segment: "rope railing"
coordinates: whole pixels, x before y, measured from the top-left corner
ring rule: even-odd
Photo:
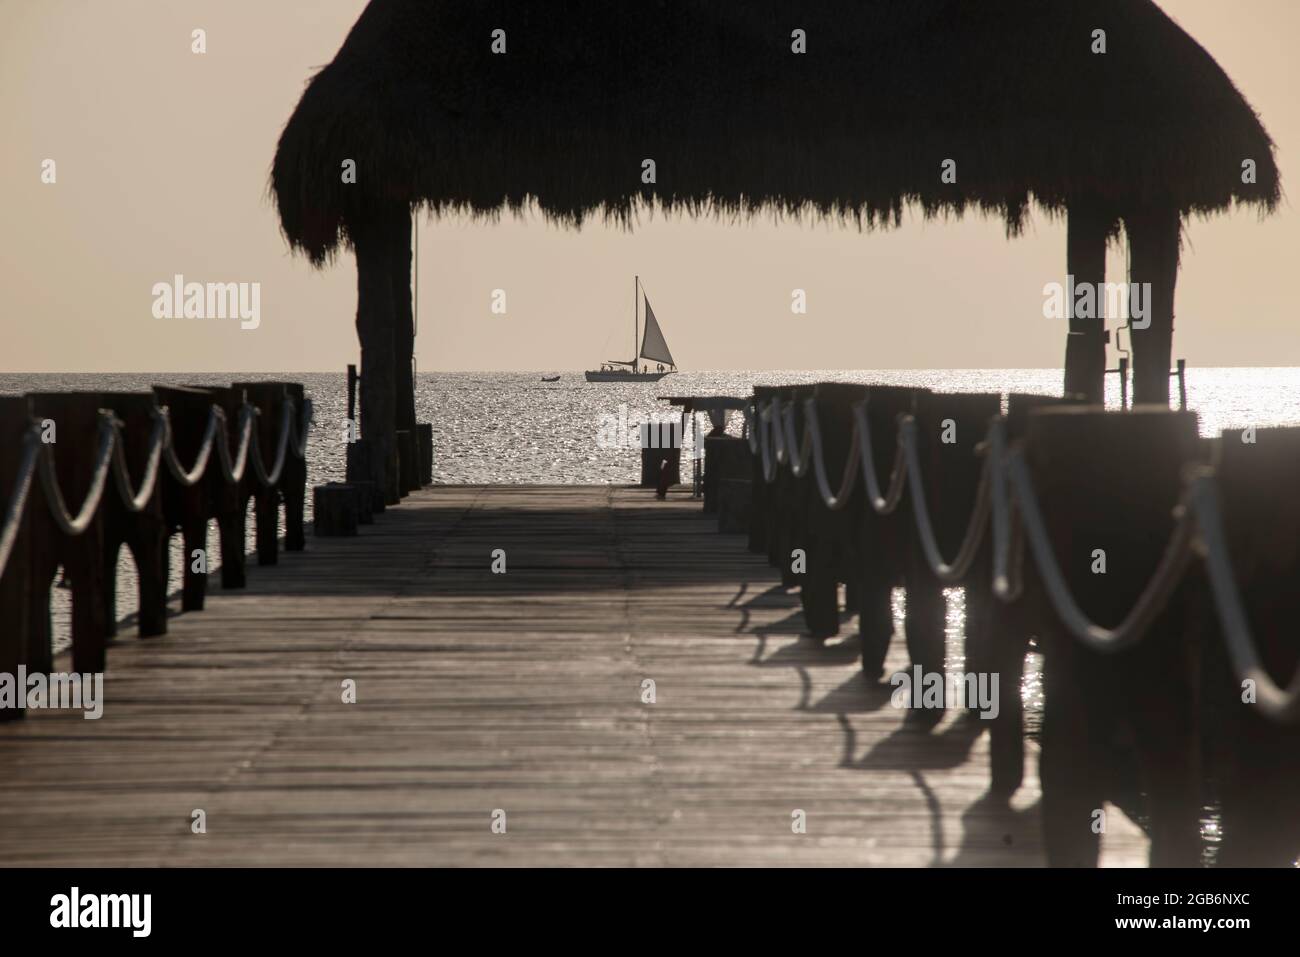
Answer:
[[[24,434],[22,455],[16,477],[15,485],[5,512],[3,526],[0,526],[0,576],[3,574],[15,542],[34,474],[40,457],[41,445],[39,429],[34,423]]]
[[[170,473],[177,482],[184,487],[193,487],[205,474],[218,430],[224,428],[224,411],[214,404],[210,409],[207,425],[192,469],[186,470],[181,464],[174,447],[169,413],[161,409],[167,430],[167,438],[163,450],[163,457]]]
[[[157,409],[152,415],[154,422],[146,464],[139,491],[135,492],[131,490],[129,471],[121,431],[123,423],[110,413],[105,413],[114,431],[113,471],[117,489],[124,505],[130,512],[140,512],[152,496],[158,474],[163,443],[169,434],[166,414]]]
[[[240,408],[238,450],[231,456],[226,414],[220,406],[212,404],[198,453],[189,469],[180,462],[175,447],[169,411],[165,406],[151,411],[153,423],[139,487],[133,489],[121,431],[125,425],[109,410],[99,410],[97,450],[89,487],[75,515],[69,508],[59,483],[53,443],[43,443],[35,422],[24,434],[21,458],[0,529],[0,575],[4,575],[24,515],[34,476],[38,473],[51,519],[63,534],[75,537],[85,532],[100,507],[110,470],[123,507],[134,513],[144,509],[154,494],[162,464],[183,487],[191,487],[206,476],[214,444],[217,448],[221,477],[229,484],[242,482],[251,456],[254,474],[261,485],[270,487],[279,483],[289,454],[304,459],[313,415],[312,401],[304,399],[300,416],[296,416],[294,400],[284,399],[273,468],[266,469],[253,425],[259,410],[248,402]]]
[[[1203,470],[1191,480],[1189,491],[1190,502],[1203,547],[1201,551],[1206,566],[1217,613],[1233,669],[1240,681],[1253,681],[1256,703],[1267,716],[1276,721],[1290,723],[1300,719],[1300,669],[1294,674],[1288,687],[1284,689],[1273,682],[1260,658],[1237,587],[1231,564],[1219,505],[1217,485],[1208,470]]]
[[[991,456],[986,456],[977,492],[975,505],[957,555],[951,563],[944,562],[934,530],[922,482],[915,421],[912,416],[904,416],[900,424],[900,442],[905,458],[911,502],[923,552],[932,571],[940,581],[950,585],[965,577],[982,543],[990,509],[989,485],[991,473],[1002,464],[994,462]]]
[[[293,417],[293,406],[291,401],[286,401],[283,406],[274,467],[268,472],[262,458],[259,435],[254,432],[252,461],[254,468],[254,473],[262,485],[269,487],[274,485],[278,482],[284,466],[289,445],[290,434],[295,428]]]
[[[65,535],[78,536],[89,527],[98,509],[106,483],[116,443],[116,432],[110,418],[101,414],[99,422],[99,443],[89,488],[75,518],[69,511],[58,481],[52,443],[43,445],[40,461],[40,474],[44,495],[54,522]]]
[[[887,491],[882,494],[875,466],[866,401],[854,403],[849,449],[838,490],[831,490],[815,398],[805,400],[803,439],[795,435],[793,411],[777,397],[747,413],[751,450],[762,457],[764,480],[772,484],[783,464],[800,478],[812,467],[817,493],[828,510],[842,510],[852,497],[860,470],[869,506],[881,515],[893,512],[906,489],[910,494],[919,543],[933,574],[948,585],[966,577],[988,530],[992,539],[992,589],[1001,601],[1015,601],[1023,591],[1022,568],[1026,541],[1052,607],[1069,634],[1092,650],[1111,654],[1135,645],[1163,610],[1195,557],[1201,555],[1208,571],[1216,609],[1236,678],[1254,683],[1257,701],[1267,717],[1284,722],[1300,721],[1300,668],[1285,689],[1272,681],[1262,663],[1233,575],[1212,469],[1203,469],[1191,480],[1175,512],[1177,522],[1154,573],[1128,613],[1116,627],[1105,627],[1091,620],[1077,602],[1057,560],[1022,451],[1008,448],[1004,417],[993,418],[985,441],[979,446],[985,457],[973,510],[956,557],[946,562],[935,534],[926,496],[914,416],[900,414],[897,443]]]

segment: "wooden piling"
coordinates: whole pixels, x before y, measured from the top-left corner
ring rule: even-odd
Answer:
[[[206,475],[192,486],[185,487],[175,479],[165,465],[161,465],[159,474],[164,522],[167,534],[181,533],[183,537],[182,562],[183,578],[181,603],[182,611],[203,610],[206,595],[209,559],[207,555],[207,521],[216,515],[211,483]],[[183,468],[192,469],[201,449],[202,439],[211,414],[213,395],[209,390],[183,387],[155,386],[153,391],[158,403],[168,408],[174,450]],[[221,440],[217,434],[207,468],[207,474],[220,471],[216,442]],[[202,552],[202,563],[195,564],[195,551]]]
[[[1045,705],[1040,768],[1046,848],[1051,865],[1096,866],[1098,850],[1098,813],[1125,785],[1113,773],[1123,754],[1118,742],[1131,735],[1149,806],[1152,866],[1195,866],[1200,860],[1198,769],[1192,647],[1186,639],[1182,587],[1143,637],[1125,651],[1095,652],[1064,631],[1054,614],[1038,624],[1043,653]],[[1175,525],[1173,510],[1182,495],[1182,469],[1200,456],[1195,414],[1139,405],[1128,413],[1105,413],[1093,407],[1064,407],[1031,411],[1025,448],[1028,466],[1056,559],[1079,606],[1093,621],[1110,628],[1120,623],[1150,581]],[[1025,575],[1038,574],[1029,558]]]
[[[986,439],[991,421],[1001,413],[1001,395],[996,393],[948,393],[926,392],[916,396],[915,415],[918,454],[927,503],[935,537],[944,558],[951,561],[957,555],[975,509],[985,457],[976,451]],[[934,574],[922,550],[916,524],[909,513],[910,534],[907,560],[905,629],[912,666],[920,665],[925,673],[944,673],[947,602],[944,589],[956,584],[941,582]],[[991,544],[987,535],[965,579],[978,585],[965,589],[966,611],[966,672],[989,673],[988,644],[982,628],[991,596],[988,585],[991,577]],[[941,716],[933,713],[921,717],[935,718]]]
[[[419,482],[421,487],[431,485],[433,481],[433,427],[431,423],[416,423],[416,440],[419,457]]]
[[[157,480],[149,500],[139,512],[131,512],[124,505],[116,484],[110,477],[101,505],[104,534],[103,566],[106,634],[111,638],[117,634],[116,586],[119,549],[123,544],[129,549],[135,565],[138,585],[138,631],[140,638],[165,634],[167,630],[167,531],[163,507],[162,482]],[[111,411],[124,424],[119,433],[133,490],[138,491],[143,478],[158,405],[153,392],[137,393],[102,393],[97,397],[100,407]],[[160,461],[160,471],[166,470]]]
[[[768,529],[774,518],[771,513],[769,487],[763,472],[762,445],[751,456],[751,517],[748,544],[749,551],[762,554],[767,552]],[[775,388],[768,386],[754,386],[751,401],[751,427],[755,435],[755,442],[760,441],[759,431],[764,428],[760,418],[762,409],[775,393]]]
[[[419,460],[415,433],[408,429],[399,429],[395,432],[398,454],[399,494],[404,497],[420,487],[419,472]]]
[[[904,500],[894,512],[883,517],[867,506],[860,510],[858,537],[863,544],[859,552],[855,593],[858,610],[863,674],[870,681],[878,681],[884,674],[884,664],[894,629],[892,598],[893,588],[904,584],[907,562],[909,526],[913,523]],[[886,491],[898,444],[898,417],[914,412],[918,396],[927,390],[908,387],[870,385],[867,391],[867,416],[871,432],[872,451],[882,494]]]
[[[28,503],[31,530],[29,608],[29,671],[50,671],[52,666],[52,641],[49,602],[54,575],[61,564],[72,589],[72,669],[79,672],[103,672],[106,658],[107,627],[103,553],[104,547],[103,509],[97,509],[86,530],[77,536],[66,536],[52,520],[44,491],[37,480]],[[54,423],[55,472],[64,502],[75,515],[90,489],[100,437],[99,400],[97,393],[30,393],[33,416]],[[110,478],[103,494],[117,495]]]
[[[305,547],[304,523],[307,479],[307,455],[297,456],[291,446],[287,454],[284,470],[279,485],[285,516],[285,551],[302,551]],[[304,439],[304,430],[310,428],[306,423],[304,412],[306,397],[303,383],[283,382],[287,396],[293,401],[295,429],[292,441]]]
[[[1153,403],[1165,408],[1169,406],[1175,293],[1180,257],[1181,218],[1178,209],[1157,207],[1141,210],[1124,218],[1130,246],[1130,285],[1149,285],[1150,297],[1143,297],[1150,312],[1144,319],[1145,327],[1132,326],[1131,338],[1133,354],[1133,400],[1135,404]]]
[[[747,439],[723,435],[704,437],[706,506],[704,512],[715,511],[719,515],[719,531],[748,533],[750,508],[752,503],[751,474],[751,458]],[[711,498],[713,509],[706,507]]]
[[[799,549],[806,553],[809,477],[796,478],[787,464],[778,468],[777,480],[769,490],[775,490],[776,520],[775,534],[769,544],[769,561],[780,571],[783,586],[789,588],[803,585],[803,572],[795,571],[794,550]],[[795,436],[802,436],[804,425],[803,402],[814,395],[814,386],[782,386],[778,393],[783,407],[791,409]],[[797,454],[798,449],[789,449],[790,456]]]
[[[1250,691],[1232,669],[1208,587],[1191,591],[1191,619],[1204,624],[1203,654],[1205,703],[1202,711],[1210,778],[1221,803],[1221,840],[1217,864],[1230,867],[1291,867],[1300,853],[1300,724],[1283,725],[1261,714]],[[1300,428],[1259,428],[1251,432],[1225,431],[1215,451],[1216,478],[1230,559],[1252,634],[1263,664],[1275,684],[1286,688],[1300,664],[1300,646],[1295,627],[1300,611],[1300,501],[1294,493],[1300,485]]]
[[[1104,286],[1106,274],[1106,245],[1116,226],[1116,217],[1101,212],[1102,206],[1096,198],[1078,196],[1069,201],[1067,217],[1067,272],[1077,289],[1087,284],[1094,287],[1098,293],[1095,313],[1092,317],[1076,315],[1076,304],[1072,296],[1066,303],[1069,326],[1066,349],[1064,394],[1082,394],[1087,401],[1097,404],[1104,403],[1105,354],[1106,334],[1104,318],[1105,303],[1100,293]]]
[[[997,716],[989,720],[991,792],[1007,798],[1023,784],[1025,760],[1023,702],[1019,691],[1023,679],[1025,659],[1036,623],[1052,613],[1041,590],[1032,587],[1034,576],[1029,576],[1026,587],[1014,602],[993,598],[984,602],[984,620],[979,629],[985,643],[987,667],[999,676],[1000,702]],[[1082,403],[1082,396],[1053,397],[1040,395],[1013,393],[1008,398],[1005,428],[1008,448],[1022,446],[1027,431],[1029,416],[1033,410]],[[974,588],[990,588],[991,582],[974,580]],[[967,608],[968,629],[972,620],[972,611]]]
[[[834,513],[827,509],[815,483],[815,476],[810,476],[807,508],[806,571],[801,582],[800,595],[806,626],[813,639],[823,640],[839,633],[839,584],[855,581],[852,569],[858,567],[858,540],[854,532],[860,524],[861,492],[857,487],[846,507]],[[867,398],[866,386],[851,383],[825,382],[814,386],[813,395],[816,405],[828,482],[837,491],[847,461],[853,427],[852,404]]]
[[[29,598],[32,587],[30,556],[32,552],[30,510],[31,497],[22,515],[10,557],[0,577],[0,665],[0,674],[16,675],[19,665],[30,665],[32,660],[29,644],[34,633],[31,623],[32,608]],[[27,397],[0,396],[0,503],[8,504],[14,493],[23,451],[23,442],[32,422],[30,401]],[[25,715],[25,708],[0,708],[0,721],[17,720]],[[39,476],[33,475],[33,485],[39,485]]]
[[[380,494],[372,499],[372,513],[377,514],[384,512],[387,504],[387,496],[379,485],[372,479],[376,467],[371,460],[376,453],[374,443],[363,438],[347,443],[345,450],[346,464],[345,475],[348,482],[358,484],[370,483],[366,486],[381,490]]]
[[[279,535],[279,506],[281,498],[279,485],[268,487],[261,483],[250,462],[241,485],[241,507],[245,508],[249,498],[253,500],[256,513],[256,549],[258,565],[275,565],[278,561]],[[232,387],[244,390],[247,401],[259,411],[254,424],[263,462],[267,470],[273,469],[283,418],[283,409],[287,393],[283,382],[235,382]],[[286,463],[292,452],[286,453]]]
[[[243,588],[246,584],[246,516],[248,480],[256,481],[250,461],[246,466],[242,481],[235,483],[227,482],[220,465],[216,460],[218,452],[214,447],[212,460],[203,479],[210,508],[210,515],[217,523],[221,561],[221,582],[223,589]],[[225,415],[228,452],[233,463],[238,453],[240,442],[240,424],[246,390],[235,387],[207,386],[197,387],[208,394],[211,404],[220,408]],[[206,547],[206,530],[201,538],[196,535],[197,547]],[[219,430],[216,441],[221,441]]]

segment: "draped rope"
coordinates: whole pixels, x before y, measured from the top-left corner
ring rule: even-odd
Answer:
[[[43,489],[50,513],[55,523],[64,534],[74,536],[82,534],[89,526],[98,508],[104,490],[116,443],[116,430],[109,415],[101,413],[99,421],[99,443],[89,489],[75,518],[69,511],[58,482],[52,444],[45,444],[40,459],[40,473]]]
[[[1206,469],[1190,482],[1190,500],[1204,549],[1203,554],[1218,616],[1233,669],[1239,680],[1254,682],[1257,704],[1266,715],[1276,721],[1292,723],[1300,719],[1300,667],[1285,690],[1274,683],[1261,661],[1237,587],[1231,563],[1219,505],[1217,487],[1210,472]]]
[[[22,453],[16,479],[4,517],[4,524],[0,528],[0,575],[2,577],[13,548],[40,455],[41,447],[39,428],[34,424],[24,433]]]
[[[238,451],[233,461],[230,453],[227,426],[224,410],[214,406],[215,411],[219,413],[221,440],[217,445],[219,466],[223,477],[227,483],[234,484],[241,482],[246,468],[253,431],[252,427],[255,409],[247,403],[241,406],[239,424],[240,434]]]
[[[807,474],[812,452],[811,434],[806,424],[802,440],[797,440],[794,422],[794,405],[792,403],[782,409],[778,425],[782,430],[784,448],[792,473],[798,478],[802,478]],[[819,463],[823,470],[825,463]]]
[[[292,432],[295,427],[293,413],[293,401],[286,399],[281,410],[281,420],[274,467],[268,473],[262,458],[259,435],[255,432],[253,438],[253,458],[254,474],[262,485],[269,487],[277,484],[284,466]],[[254,410],[259,416],[260,411]]]
[[[154,421],[144,473],[139,491],[132,492],[124,443],[121,432],[123,423],[113,415],[108,417],[114,432],[114,444],[113,467],[116,486],[124,506],[131,512],[140,512],[152,497],[158,474],[163,444],[168,435],[168,423],[165,412],[155,409],[152,414]]]
[[[887,492],[882,496],[877,476],[866,400],[852,405],[855,428],[860,437],[858,446],[868,503],[877,514],[888,515],[896,509],[902,497],[906,472],[906,463],[901,444],[897,447]]]
[[[995,466],[991,457],[986,456],[977,491],[976,503],[957,555],[951,563],[945,562],[935,535],[922,482],[914,417],[908,415],[900,422],[900,439],[906,462],[914,517],[923,551],[931,570],[940,581],[949,584],[960,581],[968,572],[982,542],[990,510],[990,476]]]
[[[1108,652],[1119,651],[1136,643],[1163,609],[1169,597],[1179,583],[1193,555],[1194,523],[1184,501],[1178,508],[1179,519],[1153,576],[1130,611],[1116,628],[1106,628],[1091,621],[1079,607],[1062,573],[1047,533],[1027,467],[1020,452],[1015,449],[1008,454],[1006,468],[1020,508],[1021,519],[1036,565],[1052,604],[1062,622],[1075,637],[1093,650]]]
[[[193,467],[187,471],[181,464],[174,448],[169,411],[165,408],[161,410],[166,424],[167,434],[163,450],[164,461],[173,478],[184,487],[190,487],[197,483],[205,474],[212,450],[215,438],[224,421],[224,412],[214,404],[210,409],[208,420]]]
[[[97,446],[89,488],[75,515],[69,509],[58,480],[53,443],[42,443],[39,427],[33,422],[24,433],[20,461],[0,529],[0,577],[4,574],[15,544],[35,475],[39,476],[50,516],[63,535],[80,536],[90,525],[102,501],[110,470],[123,507],[132,512],[142,511],[154,495],[162,464],[182,487],[192,487],[206,474],[215,444],[222,478],[231,485],[242,481],[250,458],[258,481],[269,488],[279,482],[289,453],[304,459],[314,414],[311,399],[304,399],[300,415],[295,414],[295,402],[288,397],[283,404],[273,467],[267,470],[253,425],[259,411],[247,402],[240,409],[238,448],[232,458],[225,411],[213,404],[193,466],[186,469],[177,456],[169,411],[165,406],[151,411],[152,424],[143,473],[138,488],[133,488],[122,435],[123,423],[107,410],[99,410]]]
[[[827,508],[833,511],[838,511],[845,507],[852,496],[858,472],[859,442],[859,432],[856,427],[851,430],[850,447],[847,454],[838,492],[832,495],[826,473],[820,428],[814,398],[805,401],[805,442],[811,435],[811,451],[819,491]]]
[[[1052,606],[1068,633],[1092,650],[1110,654],[1135,645],[1163,610],[1198,552],[1205,561],[1232,668],[1239,681],[1253,681],[1263,714],[1279,722],[1300,722],[1300,668],[1285,689],[1273,681],[1264,667],[1237,588],[1222,523],[1213,471],[1205,468],[1191,480],[1175,512],[1177,522],[1154,573],[1131,609],[1119,624],[1111,629],[1093,622],[1079,606],[1057,560],[1022,451],[1008,448],[1005,418],[995,417],[981,446],[985,457],[973,511],[956,556],[949,562],[942,556],[927,503],[914,416],[900,415],[895,457],[887,490],[882,494],[875,466],[866,400],[854,404],[848,457],[836,491],[830,486],[815,398],[804,400],[804,436],[796,436],[793,408],[775,398],[746,412],[751,451],[761,456],[765,483],[774,483],[782,465],[801,478],[812,468],[818,494],[827,509],[839,512],[851,501],[860,469],[868,503],[877,514],[889,514],[897,507],[905,489],[910,492],[913,516],[922,550],[933,573],[946,584],[958,582],[967,575],[988,530],[992,538],[992,589],[1001,601],[1015,601],[1023,591],[1022,572],[1026,543]]]

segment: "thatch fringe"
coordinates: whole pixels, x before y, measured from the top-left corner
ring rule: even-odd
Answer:
[[[348,225],[392,204],[484,218],[537,206],[549,219],[577,227],[593,215],[629,226],[638,210],[655,209],[692,215],[829,217],[867,229],[897,225],[908,206],[930,216],[976,212],[1003,217],[1010,235],[1020,231],[1033,204],[1058,213],[1080,196],[1114,214],[1156,205],[1202,215],[1249,203],[1271,212],[1281,195],[1273,144],[1254,112],[1212,58],[1149,0],[997,0],[830,0],[802,9],[781,0],[748,0],[723,7],[714,0],[569,1],[559,6],[519,0],[372,0],[333,61],[314,77],[281,135],[270,182],[288,242],[320,264],[348,240]],[[807,54],[791,52],[791,30],[806,30]],[[1092,53],[1092,30],[1106,29],[1108,53]],[[491,33],[506,30],[507,54],[491,53]],[[642,184],[642,160],[655,160],[657,183]],[[940,181],[943,160],[957,162],[957,183]],[[357,162],[357,184],[342,183],[343,160]],[[1244,159],[1257,163],[1257,183],[1240,181]]]

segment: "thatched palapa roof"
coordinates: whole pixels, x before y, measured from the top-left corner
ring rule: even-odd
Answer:
[[[622,4],[604,0],[372,0],[332,62],[313,77],[280,138],[271,180],[284,231],[292,245],[320,264],[347,241],[347,224],[383,205],[409,205],[490,216],[535,202],[547,216],[575,225],[592,213],[626,219],[641,201],[692,213],[817,212],[869,225],[897,222],[904,207],[915,203],[928,214],[976,209],[1001,215],[1014,233],[1032,201],[1056,212],[1083,196],[1117,215],[1152,205],[1204,214],[1246,202],[1271,211],[1281,195],[1272,142],[1255,113],[1210,55],[1149,0],[839,0],[802,4],[779,0],[652,0]],[[350,158],[358,164],[356,185],[341,182],[341,163]],[[957,184],[940,182],[941,162],[957,161]],[[640,181],[645,158],[656,160],[657,184]],[[807,53],[793,54],[791,32],[806,30]],[[504,56],[489,49],[495,29],[507,32]],[[1094,29],[1106,30],[1107,53],[1092,53]],[[1257,184],[1241,182],[1246,158],[1257,163]]]

